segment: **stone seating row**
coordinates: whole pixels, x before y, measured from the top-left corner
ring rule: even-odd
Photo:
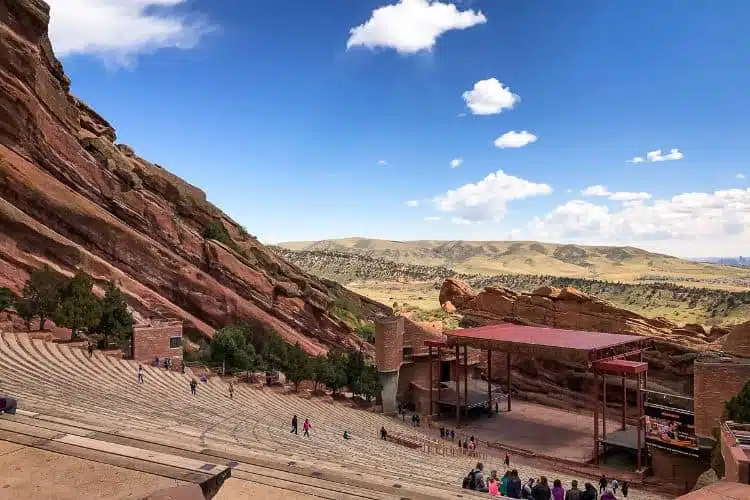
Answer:
[[[217,378],[199,384],[196,397],[189,392],[190,373],[183,374],[143,365],[144,384],[137,384],[137,363],[95,353],[91,359],[85,351],[13,334],[0,334],[0,391],[17,395],[21,406],[38,413],[49,424],[84,426],[93,431],[180,448],[190,446],[193,453],[208,449],[228,450],[228,454],[243,454],[256,460],[271,460],[276,465],[294,462],[296,469],[328,474],[345,472],[346,476],[389,487],[399,483],[404,490],[429,491],[436,497],[456,495],[463,477],[475,463],[474,458],[434,455],[379,440],[379,430],[384,425],[389,433],[418,441],[430,437],[399,420],[325,400],[287,395],[265,388],[261,390],[244,384],[235,384],[234,398],[229,399],[227,383]],[[289,433],[292,413],[298,415],[300,425],[306,417],[314,423],[310,439]],[[571,478],[519,464],[521,478],[543,475],[569,482]],[[349,441],[341,438],[345,429],[353,437]],[[633,498],[649,498],[631,489]]]

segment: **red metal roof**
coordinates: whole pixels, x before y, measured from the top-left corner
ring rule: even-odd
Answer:
[[[593,351],[644,340],[643,336],[604,333],[526,326],[508,323],[450,331],[446,332],[449,340],[458,339],[472,339],[503,342],[587,351]]]
[[[594,362],[593,367],[599,372],[603,372],[621,374],[636,374],[648,371],[648,364],[644,362],[634,361],[630,361],[622,359],[615,359],[613,360],[605,360]]]

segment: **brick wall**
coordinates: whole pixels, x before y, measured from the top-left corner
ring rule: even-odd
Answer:
[[[729,481],[750,484],[750,460],[747,454],[738,444],[735,438],[724,423],[721,432],[721,449],[725,464],[725,472],[724,479]]]
[[[675,453],[651,446],[650,448],[652,470],[655,477],[665,479],[680,486],[684,486],[687,491],[691,490],[695,485],[699,476],[709,468],[710,464],[705,463],[699,459],[692,457]]]
[[[160,367],[163,359],[168,357],[172,359],[173,366],[178,367],[182,364],[182,346],[174,348],[170,348],[170,338],[174,337],[178,337],[182,338],[182,323],[171,323],[167,324],[146,326],[137,326],[134,328],[132,344],[132,358],[143,363],[151,363],[157,355],[160,360]]]
[[[695,428],[697,436],[711,436],[712,430],[720,426],[725,401],[738,393],[750,376],[750,360],[727,357],[712,356],[697,358],[694,365],[694,398]]]
[[[379,372],[389,372],[399,370],[403,357],[404,323],[404,318],[400,316],[396,316],[380,320],[376,325],[376,330],[375,334],[376,338],[376,365]]]

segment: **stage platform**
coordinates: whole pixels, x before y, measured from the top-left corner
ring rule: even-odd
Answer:
[[[618,430],[607,434],[605,438],[600,440],[600,443],[606,446],[610,446],[630,450],[636,453],[637,449],[637,428],[629,428],[625,430]],[[641,432],[641,449],[646,450],[645,441],[645,432]]]
[[[484,415],[466,421],[462,419],[462,426],[456,431],[462,436],[474,435],[481,442],[492,442],[550,457],[583,463],[592,459],[593,455],[592,435],[593,431],[593,415],[587,415],[518,400],[515,400],[511,412],[503,411],[503,405],[499,414],[493,413],[491,418]],[[618,428],[618,421],[607,418],[607,427],[614,429]],[[445,414],[442,420],[448,424],[454,421],[451,415]]]
[[[438,401],[438,390],[433,391],[436,403],[442,406],[452,408],[455,413],[456,401],[456,391],[453,382],[443,383],[449,386],[440,390],[439,395],[440,399]],[[486,407],[488,396],[485,382],[485,386],[483,390],[476,386],[468,388],[468,409]],[[498,387],[494,386],[492,392],[492,401],[493,409],[495,402],[499,404],[507,399],[507,394]],[[466,408],[464,396],[464,389],[462,385],[460,388],[460,399],[459,408]],[[448,414],[443,415],[448,417]]]

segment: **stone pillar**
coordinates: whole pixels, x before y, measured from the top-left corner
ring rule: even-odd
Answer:
[[[382,386],[381,395],[384,414],[394,414],[397,410],[398,382],[400,368],[403,361],[404,318],[400,315],[380,320],[376,325],[375,339],[376,355],[376,365]]]

